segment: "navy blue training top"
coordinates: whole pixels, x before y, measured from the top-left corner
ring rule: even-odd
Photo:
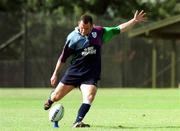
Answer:
[[[64,63],[65,63],[67,58],[70,56],[72,56],[71,64],[70,65],[66,71],[65,74],[66,75],[74,77],[79,77],[84,79],[89,78],[94,78],[98,80],[100,79],[101,69],[101,47],[104,41],[103,40],[103,36],[105,33],[106,32],[111,32],[107,34],[109,34],[106,38],[111,35],[114,36],[114,35],[119,33],[120,31],[120,29],[116,27],[111,29],[112,28],[107,28],[107,30],[103,29],[106,27],[96,26],[94,26],[89,36],[82,36],[77,28],[68,35],[66,42],[61,55],[59,58],[60,61]],[[110,38],[110,37],[108,38],[109,40]]]

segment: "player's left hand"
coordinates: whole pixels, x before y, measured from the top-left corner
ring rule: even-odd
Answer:
[[[145,14],[144,10],[142,10],[139,12],[137,11],[139,10],[137,10],[134,15],[134,18],[133,18],[136,23],[143,22],[147,20],[146,13]]]

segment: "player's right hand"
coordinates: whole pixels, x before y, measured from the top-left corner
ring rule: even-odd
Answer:
[[[56,86],[58,77],[57,76],[53,74],[50,80],[51,84],[51,86],[55,87]]]

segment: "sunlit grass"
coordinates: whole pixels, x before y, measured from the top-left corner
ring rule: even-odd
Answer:
[[[129,89],[113,88],[103,89],[99,88],[96,98],[91,108],[84,121],[90,124],[92,128],[86,129],[73,129],[74,130],[104,131],[131,130],[129,131],[142,130],[140,131],[149,130],[153,131],[156,130],[173,130],[180,130],[180,89]],[[43,89],[41,88],[35,89],[27,88],[29,89],[13,88],[0,88],[0,131],[49,131],[54,130],[52,127],[52,123],[48,119],[48,111],[43,111],[43,103],[47,98],[50,92],[50,88]],[[81,103],[81,94],[79,90],[75,89],[62,100],[58,102],[63,104],[65,108],[65,114],[62,120],[59,122],[60,126],[60,130],[67,131],[72,130],[72,125],[75,119],[77,111]]]

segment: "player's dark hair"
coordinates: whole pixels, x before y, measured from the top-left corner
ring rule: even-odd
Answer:
[[[89,15],[85,14],[80,17],[80,21],[83,21],[84,24],[86,24],[90,23],[92,26],[93,22],[93,18]]]

